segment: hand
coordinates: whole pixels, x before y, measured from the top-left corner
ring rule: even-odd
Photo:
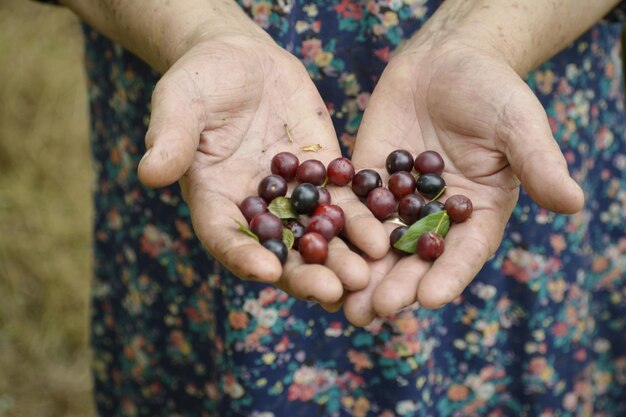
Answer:
[[[146,138],[148,151],[140,163],[139,174],[142,182],[152,187],[164,186],[180,179],[183,194],[190,208],[195,232],[210,253],[236,275],[248,279],[271,283],[299,298],[313,298],[322,303],[336,303],[342,296],[345,289],[356,290],[364,287],[369,279],[368,268],[363,258],[351,251],[341,239],[332,239],[326,266],[304,264],[299,254],[292,250],[283,268],[275,256],[251,238],[237,230],[235,220],[246,222],[237,205],[247,196],[256,195],[258,183],[269,174],[271,158],[280,151],[289,151],[297,155],[301,162],[307,159],[318,159],[326,164],[340,154],[335,132],[325,105],[301,63],[294,57],[263,35],[235,34],[230,33],[217,35],[198,42],[173,65],[156,86],[152,101],[152,115]],[[372,257],[381,257],[389,250],[383,227],[356,198],[348,187],[337,189],[329,187],[334,203],[342,206],[346,215],[346,233],[355,245]],[[321,145],[319,152],[304,152],[302,147],[313,144]]]
[[[422,307],[437,308],[451,301],[461,293],[500,245],[504,229],[518,198],[520,181],[533,199],[541,206],[560,213],[572,213],[582,209],[583,192],[569,175],[565,160],[552,136],[545,112],[537,98],[510,66],[493,52],[461,42],[439,40],[429,45],[419,44],[409,47],[392,59],[383,74],[369,102],[357,138],[353,161],[357,169],[376,168],[385,179],[384,159],[392,150],[402,148],[416,155],[425,150],[435,150],[443,156],[446,166],[443,175],[448,188],[443,198],[456,194],[464,194],[472,200],[475,209],[470,220],[452,226],[445,240],[445,252],[433,263],[422,261],[416,255],[400,258],[391,252],[383,259],[370,264],[372,277],[367,288],[349,295],[344,304],[345,315],[355,324],[366,325],[376,315],[389,315],[417,301]]]

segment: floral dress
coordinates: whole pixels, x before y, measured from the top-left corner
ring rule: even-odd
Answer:
[[[177,186],[156,190],[144,188],[137,179],[136,168],[143,153],[151,93],[158,77],[134,56],[85,26],[86,56],[91,112],[91,137],[96,174],[92,311],[93,367],[97,408],[102,416],[252,417],[349,416],[364,417],[449,416],[626,417],[626,148],[620,35],[622,26],[604,20],[526,78],[545,107],[553,133],[588,199],[582,212],[568,217],[539,208],[523,192],[498,252],[463,294],[444,308],[434,311],[409,308],[388,319],[377,319],[364,329],[351,326],[340,312],[331,315],[313,303],[296,300],[270,286],[243,281],[231,275],[205,253],[192,231],[188,211]],[[241,0],[241,5],[250,17],[303,62],[327,104],[344,151],[349,155],[370,93],[396,45],[422,25],[441,3],[436,0]]]

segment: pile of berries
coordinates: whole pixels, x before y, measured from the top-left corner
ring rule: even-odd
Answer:
[[[331,203],[330,195],[324,186],[329,183],[339,186],[351,185],[353,192],[362,199],[376,218],[384,220],[396,213],[405,225],[396,228],[390,235],[390,243],[397,253],[417,253],[422,259],[432,261],[443,253],[444,245],[443,237],[447,231],[450,222],[463,222],[472,214],[472,202],[464,195],[454,195],[442,203],[437,199],[445,192],[446,183],[441,176],[444,169],[444,161],[436,151],[425,151],[414,158],[407,150],[395,150],[386,158],[386,168],[390,176],[385,188],[379,173],[368,168],[356,173],[350,159],[338,158],[330,162],[327,168],[321,161],[311,159],[300,163],[296,155],[286,152],[276,153],[271,162],[271,174],[260,182],[257,189],[258,195],[245,198],[240,205],[240,209],[249,224],[249,230],[240,224],[241,229],[255,237],[284,264],[290,247],[297,249],[306,263],[324,263],[328,254],[328,242],[340,233],[345,225],[344,212],[340,207]],[[298,181],[290,197],[286,197],[289,181]]]
[[[386,188],[382,186],[382,179],[376,171],[367,169],[358,172],[353,178],[352,187],[354,193],[366,201],[366,205],[379,220],[385,219],[396,213],[405,225],[397,227],[390,235],[390,243],[396,253],[403,254],[416,252],[423,260],[431,261],[442,255],[444,248],[443,234],[447,233],[450,220],[456,223],[463,222],[471,216],[473,207],[470,199],[462,195],[455,195],[448,198],[444,204],[438,200],[445,192],[446,184],[441,175],[445,166],[443,158],[435,151],[424,151],[415,158],[407,151],[400,149],[391,152],[386,159],[386,170],[390,175]],[[397,244],[409,230],[411,235],[404,239],[402,246]],[[432,219],[436,213],[441,213],[432,221],[419,222],[423,219]]]
[[[297,248],[305,262],[323,264],[328,256],[328,242],[342,231],[345,225],[344,211],[338,206],[332,204],[330,195],[325,186],[328,182],[339,186],[346,186],[353,178],[355,171],[351,161],[345,158],[338,158],[330,162],[327,169],[321,161],[311,159],[301,163],[293,153],[282,152],[275,155],[271,162],[271,175],[264,178],[258,185],[258,196],[248,196],[240,205],[240,209],[249,224],[250,230],[266,248],[273,252],[283,264],[287,260],[288,246]],[[288,190],[288,182],[295,180],[299,182],[289,198],[285,197]]]

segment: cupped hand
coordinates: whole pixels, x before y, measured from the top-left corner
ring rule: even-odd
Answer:
[[[460,42],[437,41],[434,45],[409,47],[391,59],[369,101],[357,138],[353,161],[357,169],[376,168],[386,179],[385,158],[393,149],[405,149],[416,155],[425,150],[435,150],[443,156],[446,166],[443,175],[448,187],[442,200],[455,194],[464,194],[472,200],[474,208],[473,216],[464,223],[453,224],[445,240],[445,252],[434,262],[424,262],[416,255],[400,257],[391,252],[383,259],[371,264],[372,277],[366,289],[349,294],[343,307],[349,320],[358,325],[366,325],[376,315],[388,315],[416,302],[427,308],[437,308],[451,301],[464,290],[499,246],[507,222],[518,199],[520,182],[533,200],[545,208],[562,213],[574,213],[582,208],[583,192],[569,175],[566,162],[552,135],[544,109],[531,90],[511,67],[495,53]]]
[[[139,174],[143,183],[152,187],[160,187],[180,180],[183,195],[190,208],[194,230],[208,252],[236,275],[246,279],[271,283],[299,298],[312,298],[322,303],[334,303],[341,299],[344,289],[355,290],[365,287],[369,279],[368,268],[363,258],[351,251],[341,239],[336,238],[331,241],[328,259],[325,265],[306,265],[296,251],[291,250],[287,262],[283,267],[275,256],[250,237],[239,231],[235,220],[246,224],[238,206],[245,197],[256,194],[259,182],[270,173],[270,159],[279,152],[288,151],[296,154],[301,162],[308,159],[317,159],[326,164],[341,155],[333,126],[325,105],[305,69],[297,59],[265,36],[224,33],[196,43],[165,74],[156,87],[152,100],[152,113],[146,140],[148,151],[140,163]],[[346,236],[370,257],[381,258],[388,250],[383,227],[354,196],[348,187],[337,188],[329,187],[334,202],[343,208],[346,215]],[[312,144],[321,148],[313,153],[303,149]]]

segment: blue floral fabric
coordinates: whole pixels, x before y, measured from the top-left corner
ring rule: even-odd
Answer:
[[[93,366],[97,407],[102,416],[301,417],[362,417],[453,416],[626,417],[626,235],[626,151],[620,25],[601,23],[526,79],[545,107],[552,130],[587,198],[584,210],[573,216],[556,215],[537,206],[523,193],[499,250],[467,290],[451,304],[437,311],[410,308],[389,319],[377,319],[365,329],[352,327],[340,313],[326,313],[318,305],[293,299],[272,287],[238,280],[209,258],[191,231],[189,212],[176,186],[152,191],[139,183],[135,170],[143,153],[151,93],[158,77],[138,59],[85,26],[85,32],[91,115],[91,137],[96,174],[94,239],[95,273],[92,289],[92,326]],[[327,104],[345,153],[349,154],[372,88],[396,46],[426,21],[441,2],[430,0],[241,0],[243,9],[281,44],[302,60]]]

